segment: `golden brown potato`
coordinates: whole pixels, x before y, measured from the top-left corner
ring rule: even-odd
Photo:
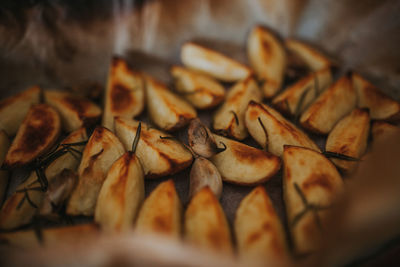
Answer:
[[[134,222],[141,203],[144,198],[144,173],[139,159],[131,150],[123,155],[113,163],[101,188],[97,201],[95,212],[95,221],[100,224],[101,228],[107,232],[121,232],[133,229]]]
[[[292,39],[288,39],[285,43],[288,50],[295,55],[305,62],[309,68],[313,71],[317,71],[332,66],[333,64],[331,60],[319,52],[315,49],[301,41]]]
[[[220,205],[218,200],[207,185],[194,195],[189,204],[185,213],[184,229],[185,239],[189,243],[200,248],[212,250],[216,252],[232,254],[232,244],[228,222],[227,221],[223,210]]]
[[[250,134],[264,149],[266,148],[275,155],[280,156],[282,155],[284,145],[295,145],[310,148],[319,151],[318,146],[302,131],[293,124],[287,120],[280,114],[269,106],[252,101],[248,105],[245,115],[245,124]]]
[[[71,93],[63,91],[52,91],[44,91],[44,96],[45,102],[57,110],[61,118],[62,125],[63,129],[67,132],[71,132],[83,127],[91,126],[96,124],[99,119],[101,115],[101,108],[91,101],[80,96],[71,94]]]
[[[303,127],[313,132],[320,134],[328,134],[339,120],[353,110],[356,105],[356,100],[357,98],[355,90],[352,85],[349,75],[346,75],[341,78],[330,87],[323,92],[306,110],[302,115],[300,119],[300,122]]]
[[[4,99],[0,101],[0,129],[3,129],[10,137],[16,134],[21,124],[24,120],[28,112],[32,105],[38,104],[40,101],[40,96],[41,90],[38,86],[34,86],[14,96]]]
[[[45,193],[41,190],[34,190],[34,188],[40,188],[40,184],[36,173],[32,172],[28,179],[18,186],[17,191],[8,198],[4,204],[0,212],[0,229],[12,229],[21,226],[30,222],[37,211],[37,208],[41,206],[43,198]],[[72,152],[68,152],[57,158],[53,161],[50,164],[45,170],[45,175],[49,183],[65,169],[75,171],[79,164],[81,156],[77,153]],[[63,140],[61,144],[69,144],[82,142],[87,140],[86,130],[82,128],[73,132]],[[82,151],[84,149],[84,145],[77,145],[72,147],[78,151]]]
[[[159,184],[144,201],[139,213],[136,224],[136,231],[139,233],[160,234],[179,239],[181,231],[181,219],[182,205],[178,195],[177,194],[173,180],[170,179]]]
[[[378,120],[396,121],[400,119],[400,103],[386,95],[375,86],[358,74],[354,72],[352,76],[353,85],[358,95],[358,101],[357,105],[361,108],[369,108],[370,112],[371,119]]]
[[[325,150],[327,151],[341,154],[355,158],[361,158],[366,151],[368,138],[370,129],[370,119],[368,110],[362,109],[354,109],[351,113],[338,122],[328,136]],[[337,159],[332,159],[334,164],[346,172],[351,172],[356,166],[357,162]]]
[[[235,234],[238,247],[238,251],[240,258],[247,260],[267,262],[271,264],[281,264],[289,260],[289,254],[284,230],[282,224],[272,204],[272,203],[263,186],[258,186],[249,193],[241,202],[236,212],[234,224]]]
[[[9,148],[10,144],[9,138],[4,130],[0,130],[0,166],[3,164],[6,154]],[[0,206],[3,201],[5,196],[6,189],[8,184],[9,175],[8,171],[2,170],[0,172]]]
[[[83,152],[81,161],[78,169],[79,181],[69,200],[66,211],[69,215],[83,215],[90,216],[94,214],[96,202],[102,185],[111,166],[125,151],[124,147],[117,137],[109,130],[103,127],[97,127],[92,134]]]
[[[384,140],[390,136],[396,133],[399,133],[400,131],[400,127],[395,126],[391,124],[381,121],[374,121],[372,125],[372,137],[374,144],[381,141],[382,140]]]
[[[182,95],[187,101],[195,107],[199,109],[206,109],[211,108],[221,103],[224,99],[225,95],[225,91],[224,87],[212,78],[201,73],[194,71],[178,66],[173,66],[171,69],[171,73],[174,79],[176,91]]]
[[[99,232],[98,227],[94,224],[80,224],[82,225],[67,226],[51,228],[48,228],[40,230],[41,240],[38,233],[33,230],[23,230],[15,232],[0,233],[0,243],[8,245],[17,248],[30,249],[34,248],[38,248],[41,246],[49,247],[63,243],[79,244],[79,243],[95,237],[99,236]]]
[[[143,111],[145,103],[144,82],[141,74],[131,69],[123,58],[117,57],[113,57],[109,71],[104,103],[103,126],[113,131],[114,127],[114,117],[118,116],[126,118],[132,118],[138,115]]]
[[[277,173],[281,165],[279,157],[273,155],[266,151],[263,151],[236,141],[216,135],[213,136],[221,147],[226,146],[226,149],[212,157],[210,159],[218,169],[224,181],[236,184],[247,185],[255,185],[264,182]]]
[[[29,163],[39,156],[43,155],[56,141],[60,134],[61,126],[60,118],[57,112],[53,108],[46,104],[38,104],[31,107],[27,115],[19,129],[15,138],[13,141],[4,161],[4,165],[9,168],[15,168]]]
[[[184,44],[183,44],[180,57],[182,62],[185,66],[189,68],[206,74],[217,79],[228,82],[232,82],[240,80],[245,78],[251,74],[251,70],[246,66],[220,53],[210,49],[206,48],[194,43],[189,42]]]
[[[248,134],[244,122],[244,114],[248,104],[251,100],[261,102],[262,96],[254,77],[249,77],[235,84],[232,89],[228,93],[225,102],[216,112],[213,119],[213,128],[221,135],[232,137],[239,140],[242,140],[246,138]]]
[[[260,26],[256,26],[252,30],[249,35],[247,42],[247,52],[249,60],[258,77],[258,80],[262,81],[262,85],[261,88],[265,97],[270,98],[274,96],[281,88],[284,76],[284,73],[286,65],[286,53],[280,39],[272,32],[266,28]]]
[[[284,167],[283,188],[284,192],[283,194],[286,207],[288,222],[293,241],[295,253],[301,254],[311,252],[318,249],[321,241],[321,227],[324,223],[328,210],[334,202],[343,189],[343,182],[339,173],[333,163],[320,153],[307,148],[292,146],[285,146],[283,156]]]
[[[179,141],[172,139],[170,135],[151,127],[150,126],[142,122],[140,139],[136,151],[136,155],[140,158],[146,178],[155,178],[176,173],[188,167],[191,163],[193,158],[191,152],[182,145]],[[133,140],[134,140],[139,122],[134,120],[121,118],[116,117],[115,120],[115,132],[127,150],[131,148]]]
[[[331,70],[328,66],[328,68],[322,69],[310,74],[291,85],[281,93],[274,98],[271,104],[277,109],[283,113],[297,116],[301,114],[315,99],[321,93],[328,87],[332,84],[332,79]]]
[[[163,84],[148,76],[145,76],[147,99],[147,106],[150,118],[160,128],[167,131],[173,131],[181,128],[187,125],[191,120],[197,116],[196,110],[188,103],[183,99],[176,95]]]

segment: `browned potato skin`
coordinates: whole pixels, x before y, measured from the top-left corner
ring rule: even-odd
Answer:
[[[178,195],[177,194],[173,180],[171,179],[159,184],[144,201],[138,216],[136,224],[136,232],[146,234],[158,234],[176,239],[180,238],[181,228],[181,221],[182,205]]]
[[[296,110],[298,109],[301,114],[318,96],[321,93],[329,86],[332,84],[331,68],[327,67],[310,74],[291,85],[281,93],[273,99],[272,104],[276,109],[283,113],[290,115],[295,115]],[[300,100],[303,94],[305,95],[302,105],[299,110],[297,106],[300,104]],[[304,91],[309,90],[306,92]]]
[[[188,150],[177,140],[165,139],[159,137],[165,137],[170,135],[154,128],[150,128],[148,124],[142,123],[141,134],[136,151],[136,155],[140,158],[146,178],[157,178],[176,173],[188,167],[192,162],[193,158],[191,152]],[[134,120],[115,117],[115,132],[127,150],[131,148],[133,140],[134,140],[139,122]]]
[[[43,155],[56,141],[60,133],[61,127],[61,123],[59,115],[53,108],[46,104],[38,104],[31,107],[27,115],[19,129],[15,138],[13,141],[4,161],[4,165],[8,168],[15,168],[29,163],[39,156]]]
[[[220,205],[218,200],[208,186],[206,186],[194,195],[189,204],[185,213],[185,222],[184,224],[185,240],[191,244],[200,248],[212,250],[216,252],[219,252],[231,254],[233,252],[229,226],[223,210]]]
[[[13,96],[7,98],[0,101],[0,129],[3,129],[10,137],[16,134],[21,124],[24,120],[28,112],[32,105],[39,104],[40,100],[41,89],[37,86],[34,86],[26,90]]]
[[[348,115],[338,122],[328,136],[326,143],[326,151],[338,153],[357,158],[361,158],[366,151],[368,138],[370,129],[370,119],[368,110],[364,109],[355,109]],[[346,172],[352,172],[356,166],[357,162],[353,162],[336,159],[332,159],[335,165]]]
[[[266,105],[251,101],[248,106],[245,115],[245,120],[246,126],[250,134],[263,148],[267,148],[273,155],[282,156],[284,145],[294,145],[307,147],[319,151],[318,147],[305,133],[283,117],[281,114]]]
[[[262,94],[253,76],[250,76],[245,79],[236,83],[228,93],[225,101],[221,107],[215,112],[213,119],[213,129],[219,134],[241,140],[245,139],[248,135],[248,133],[244,123],[244,114],[248,104],[251,100],[259,102],[262,100]],[[236,113],[237,119],[235,116]]]
[[[10,142],[8,137],[5,131],[4,130],[0,130],[0,166],[2,165],[5,158],[7,152],[10,146]],[[0,205],[2,204],[5,196],[6,190],[8,183],[9,176],[9,172],[1,169],[0,174]]]
[[[132,118],[138,115],[143,111],[145,104],[145,100],[144,83],[142,75],[140,73],[133,70],[129,67],[127,62],[122,58],[114,56],[111,63],[109,71],[107,85],[105,95],[105,101],[103,119],[103,126],[113,131],[114,127],[114,117],[118,116],[126,118]]]
[[[316,71],[320,70],[333,65],[332,61],[328,58],[319,52],[314,48],[305,43],[298,40],[292,39],[288,39],[284,42],[288,50],[293,53],[305,62],[311,70]]]
[[[128,151],[117,160],[113,164],[110,169],[100,191],[99,196],[97,200],[95,214],[95,221],[100,224],[102,229],[106,232],[128,232],[133,229],[135,219],[140,206],[144,198],[144,173],[139,159],[132,151]]]
[[[66,211],[69,215],[84,215],[89,216],[94,215],[95,207],[99,192],[104,181],[107,173],[112,164],[126,151],[119,140],[111,131],[106,128],[98,126],[93,132],[83,152],[81,162],[78,169],[79,181],[69,200]]]
[[[219,80],[229,82],[233,82],[244,79],[252,73],[251,69],[244,65],[220,53],[210,49],[191,42],[186,42],[188,43],[183,44],[181,51],[181,60],[184,65],[189,68],[206,74]]]
[[[50,90],[48,91],[44,91],[44,96],[45,102],[54,108],[59,113],[61,120],[63,129],[67,132],[71,132],[76,130],[82,127],[87,127],[95,125],[100,118],[102,111],[99,106],[87,99],[83,97],[67,92],[63,91]]]
[[[285,233],[281,222],[264,187],[260,185],[254,189],[241,201],[236,213],[234,224],[235,234],[238,247],[238,251],[240,258],[250,261],[261,261],[273,264],[282,264],[289,261],[289,253],[286,241]]]
[[[32,219],[37,210],[26,201],[18,208],[19,204],[23,198],[25,194],[16,192],[7,199],[0,211],[0,229],[12,229],[20,226],[29,223]],[[79,165],[80,159],[73,156],[69,153],[66,153],[55,160],[46,168],[45,173],[46,177],[50,183],[56,177],[65,169],[69,169],[75,171]],[[86,129],[82,128],[73,132],[63,140],[63,144],[80,142],[88,140],[87,139]],[[32,172],[29,178],[17,187],[17,190],[33,188],[36,187],[40,187],[36,173]],[[40,208],[45,193],[41,191],[31,190],[29,193],[29,197],[36,206]],[[74,148],[81,152],[85,146],[78,146]]]
[[[400,103],[391,98],[383,93],[382,91],[365,79],[360,75],[354,72],[352,76],[353,85],[358,95],[358,101],[357,106],[360,108],[368,108],[370,112],[371,119],[376,120],[396,121],[400,120]]]
[[[319,134],[328,134],[339,120],[352,111],[356,105],[357,96],[350,79],[350,73],[341,78],[330,87],[323,92],[305,111],[300,118],[301,125],[312,132]]]
[[[216,135],[214,137],[218,144],[224,143],[227,148],[223,151],[210,158],[210,161],[213,162],[221,174],[223,181],[236,184],[250,186],[259,184],[265,182],[276,174],[280,168],[281,164],[280,158],[266,151],[260,150],[255,148],[233,140]]]
[[[39,241],[37,236],[34,230],[25,230],[14,232],[4,233],[0,233],[0,242],[5,243],[10,246],[17,248],[29,249],[38,248],[42,246],[48,247],[62,243],[70,243],[75,245],[85,241],[92,238],[95,238],[100,235],[98,227],[94,224],[82,224],[80,225],[68,226],[44,229],[42,231],[43,244]]]
[[[248,37],[247,44],[247,54],[253,68],[257,74],[258,79],[264,83],[260,86],[263,93],[266,98],[272,98],[281,88],[284,76],[284,71],[286,67],[286,52],[280,39],[272,32],[266,28],[261,26],[257,26],[253,28]]]
[[[295,187],[295,183],[297,184],[306,199],[310,204],[322,206],[327,208],[317,212],[323,226],[330,207],[340,195],[343,190],[343,181],[341,177],[333,163],[320,153],[307,148],[292,146],[285,146],[283,156],[284,167],[283,186],[283,195],[285,203],[289,227],[293,240],[295,253],[300,254],[312,252],[319,249],[322,236],[314,217],[313,213],[309,211],[300,219],[296,225],[293,225],[294,218],[304,210],[305,206],[300,196]]]

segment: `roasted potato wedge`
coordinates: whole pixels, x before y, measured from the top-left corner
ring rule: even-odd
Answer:
[[[7,153],[4,164],[7,168],[15,168],[29,163],[39,156],[43,155],[56,141],[60,134],[61,126],[60,118],[57,112],[50,106],[46,104],[38,104],[31,107],[27,115],[19,129],[15,138],[12,143],[10,148]]]
[[[262,183],[269,179],[279,171],[281,163],[279,157],[276,156],[266,151],[263,151],[236,141],[216,135],[214,137],[220,146],[226,146],[225,150],[210,158],[219,171],[224,181],[236,184],[247,185],[253,185]]]
[[[261,88],[265,97],[270,98],[274,96],[281,88],[283,80],[286,63],[286,54],[285,49],[279,38],[275,36],[275,34],[265,28],[260,26],[257,26],[253,28],[248,37],[247,44],[247,52],[250,63],[262,84]]]
[[[227,82],[234,82],[245,78],[251,74],[251,70],[246,66],[220,53],[210,49],[191,42],[186,42],[188,43],[183,44],[180,57],[182,62],[185,66],[189,68],[206,74],[219,80]]]
[[[319,248],[321,240],[321,229],[329,209],[343,189],[343,182],[340,175],[332,162],[320,153],[307,148],[292,146],[285,146],[283,155],[284,169],[283,183],[284,197],[286,208],[289,227],[292,236],[295,253],[302,254],[314,251]]]
[[[17,187],[17,192],[13,193],[5,202],[0,212],[0,229],[12,229],[21,226],[30,222],[37,211],[37,208],[41,206],[45,193],[41,190],[36,190],[33,188],[41,188],[36,172],[32,172],[28,179]],[[64,170],[67,169],[75,171],[78,167],[80,160],[80,155],[77,153],[66,153],[55,159],[45,170],[45,175],[49,183]],[[87,140],[86,130],[82,128],[73,132],[63,140],[61,144],[70,144],[79,143]],[[82,151],[84,147],[83,145],[77,145],[72,147],[78,151]]]
[[[4,99],[0,101],[0,129],[3,129],[10,137],[16,134],[21,124],[24,120],[28,112],[32,105],[38,104],[40,101],[40,96],[41,90],[38,86],[34,86],[14,96]]]
[[[386,95],[379,89],[361,76],[357,73],[353,73],[352,77],[353,85],[357,93],[358,97],[358,101],[357,105],[361,108],[369,108],[370,112],[371,119],[377,120],[398,121],[400,118],[400,103]]]
[[[201,73],[194,71],[178,66],[173,66],[171,69],[171,73],[174,80],[176,91],[182,95],[188,102],[198,109],[206,109],[214,107],[219,104],[224,100],[225,95],[225,91],[224,87],[212,78]]]
[[[197,157],[194,162],[191,169],[190,174],[189,199],[191,198],[201,190],[205,187],[207,187],[214,193],[217,198],[221,198],[220,197],[222,193],[222,189],[223,185],[221,176],[217,168],[212,162],[205,158],[201,157]]]
[[[338,122],[328,136],[325,150],[331,152],[337,153],[356,158],[361,158],[367,149],[367,144],[370,128],[370,118],[368,110],[364,109],[354,109],[351,113]],[[356,166],[357,162],[337,159],[332,159],[334,164],[345,172],[351,172]]]
[[[298,40],[292,39],[288,39],[285,43],[287,49],[305,62],[309,68],[313,71],[317,71],[334,65],[330,59],[319,52],[307,44]]]
[[[106,177],[107,173],[111,166],[125,151],[124,147],[117,137],[109,130],[103,127],[97,127],[93,132],[83,152],[81,161],[78,169],[79,181],[69,200],[66,211],[69,215],[83,215],[90,216],[94,214],[96,202],[101,188]]]
[[[245,113],[245,124],[250,134],[264,149],[266,148],[275,155],[280,156],[282,155],[284,145],[295,145],[310,148],[319,151],[318,146],[301,130],[287,120],[280,114],[272,108],[266,105],[251,101],[249,104]]]
[[[136,231],[139,233],[160,234],[178,239],[180,237],[181,229],[182,205],[178,195],[177,194],[173,180],[171,179],[159,184],[144,201],[139,213],[136,224]]]
[[[10,141],[5,131],[4,130],[0,130],[0,166],[3,164],[5,157],[10,146]],[[0,174],[0,207],[3,202],[5,195],[6,190],[8,183],[9,176],[9,172],[1,169]]]
[[[190,151],[183,146],[183,144],[176,140],[172,139],[170,135],[149,126],[142,122],[140,139],[136,151],[136,155],[140,158],[146,178],[155,178],[176,173],[188,167],[192,162],[193,157]],[[134,120],[115,117],[115,132],[128,151],[131,147],[134,140],[139,122]]]
[[[318,96],[321,93],[332,84],[332,77],[331,70],[330,67],[313,72],[301,79],[292,85],[291,85],[281,93],[274,98],[272,102],[272,105],[281,112],[286,114],[293,115],[297,116],[301,114]]]
[[[95,125],[100,118],[102,112],[99,106],[89,100],[82,97],[65,91],[48,90],[44,92],[44,96],[45,102],[57,110],[60,116],[62,124],[63,129],[67,132],[71,132],[83,127]]]
[[[320,134],[328,134],[339,120],[353,110],[356,105],[357,96],[355,90],[352,85],[349,75],[346,75],[341,78],[330,87],[323,92],[305,111],[300,118],[300,122],[303,127],[313,132]]]
[[[227,221],[223,210],[217,198],[207,185],[194,195],[189,204],[185,213],[184,224],[184,230],[185,240],[189,243],[202,249],[208,249],[217,252],[230,254],[233,252],[232,243],[228,222]]]
[[[143,111],[145,103],[144,81],[141,74],[131,69],[123,58],[117,57],[113,57],[109,71],[104,103],[103,126],[113,131],[114,127],[114,117],[118,116],[126,118],[132,118],[138,115]]]
[[[187,125],[191,119],[197,117],[197,112],[191,105],[168,89],[165,85],[148,76],[145,76],[147,99],[147,106],[150,118],[160,128],[167,131],[173,131],[181,128]]]
[[[262,96],[254,77],[249,77],[235,84],[232,89],[228,92],[227,97],[223,105],[216,112],[213,119],[213,127],[220,135],[232,137],[239,140],[242,140],[246,138],[248,134],[244,122],[244,113],[249,102],[253,100],[254,101],[261,102]]]
[[[387,138],[392,135],[400,132],[400,127],[395,126],[386,122],[380,121],[374,121],[372,125],[372,137],[374,144],[378,142],[381,142],[381,140],[385,140]]]
[[[113,163],[101,188],[97,202],[95,212],[95,221],[100,224],[101,228],[107,232],[125,232],[133,229],[134,222],[140,206],[144,198],[144,173],[139,159],[133,152],[129,151],[122,155],[118,160]]]
[[[249,193],[240,203],[235,215],[234,228],[238,247],[238,251],[240,258],[250,261],[263,261],[263,263],[277,264],[280,266],[289,259],[289,253],[283,226],[274,208],[272,203],[263,186],[258,186]]]
[[[98,228],[95,224],[82,224],[80,225],[69,226],[59,227],[53,228],[41,229],[39,233],[34,230],[25,230],[14,232],[0,233],[0,243],[17,248],[30,249],[34,248],[38,248],[42,246],[49,247],[63,243],[70,243],[75,245],[92,238],[96,238],[100,234]]]

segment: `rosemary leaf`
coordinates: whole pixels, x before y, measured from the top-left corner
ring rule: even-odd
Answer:
[[[335,152],[325,151],[324,150],[323,155],[324,155],[328,158],[334,158],[347,161],[362,161],[358,158],[353,157],[338,153]]]

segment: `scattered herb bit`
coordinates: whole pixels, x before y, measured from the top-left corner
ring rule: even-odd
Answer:
[[[234,115],[235,121],[238,126],[239,126],[239,120],[237,114],[233,111],[231,110],[230,112]]]
[[[296,122],[297,122],[301,114],[302,108],[303,105],[307,94],[311,89],[313,87],[307,87],[302,93],[300,97],[294,113],[294,117]]]
[[[177,139],[173,136],[159,136],[160,139],[172,140],[176,140]]]
[[[294,185],[296,191],[299,195],[304,205],[304,209],[295,216],[291,224],[292,228],[293,227],[299,222],[301,218],[307,214],[310,210],[313,213],[314,217],[316,223],[320,230],[322,227],[321,220],[319,216],[318,211],[325,210],[330,208],[330,206],[322,206],[310,203],[309,203],[301,189],[297,183],[292,184]]]
[[[141,122],[139,122],[135,137],[133,141],[132,148],[132,152],[135,153],[140,137],[141,131]]]
[[[334,158],[347,161],[361,161],[361,159],[349,156],[335,152],[325,151],[322,154],[326,156],[328,158]]]
[[[258,117],[258,121],[262,128],[264,132],[266,140],[266,149],[268,145],[268,134],[266,129],[261,119],[259,118],[261,117]]]

